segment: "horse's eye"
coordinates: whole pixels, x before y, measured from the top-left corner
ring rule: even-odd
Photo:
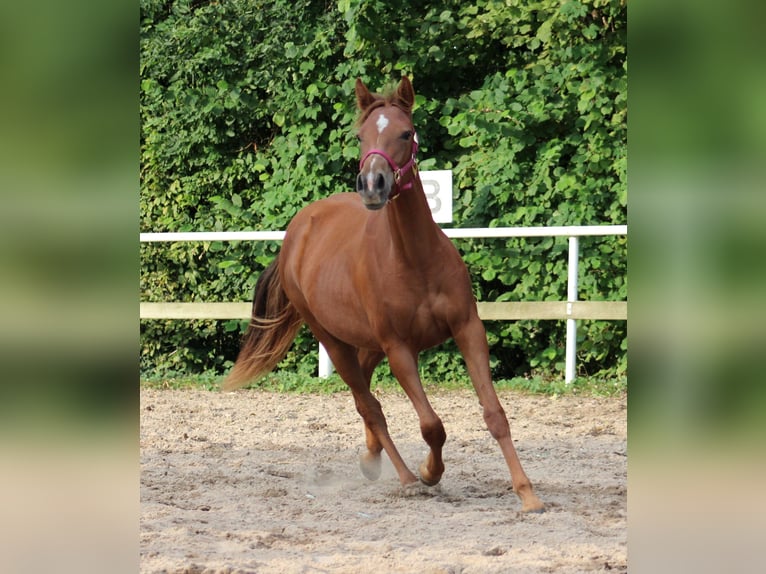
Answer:
[[[405,140],[409,140],[411,138],[412,134],[412,132],[410,131],[406,131],[401,135],[401,139]]]
[[[355,136],[357,140],[357,141],[361,143],[362,139],[362,138],[360,134],[356,134]]]

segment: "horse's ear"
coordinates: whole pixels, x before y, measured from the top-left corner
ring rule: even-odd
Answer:
[[[407,76],[403,76],[396,90],[395,96],[399,104],[407,110],[412,110],[415,100],[415,94],[411,82]]]
[[[365,85],[360,78],[357,78],[355,88],[356,99],[358,108],[362,111],[366,109],[375,101],[375,97],[371,94],[369,90]]]

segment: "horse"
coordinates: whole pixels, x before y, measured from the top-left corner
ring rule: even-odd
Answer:
[[[447,437],[441,420],[430,404],[419,377],[418,354],[453,337],[464,359],[489,431],[499,445],[510,472],[513,490],[521,500],[523,512],[540,512],[544,509],[521,465],[513,443],[508,420],[492,384],[486,333],[478,314],[467,268],[455,247],[432,218],[416,166],[418,139],[411,117],[416,93],[406,75],[387,96],[371,93],[360,78],[356,80],[355,93],[359,116],[356,126],[361,153],[355,193],[339,193],[314,202],[300,210],[289,223],[280,252],[260,276],[255,287],[251,319],[234,366],[223,383],[224,391],[239,388],[271,371],[286,354],[303,322],[325,348],[336,370],[350,390],[364,425],[367,451],[360,458],[361,472],[372,481],[381,474],[381,451],[385,451],[404,487],[419,481],[405,463],[391,439],[381,405],[369,388],[374,368],[387,356],[391,371],[411,401],[419,418],[421,435],[431,450],[419,467],[419,480],[430,487],[439,483],[445,469],[441,451]]]

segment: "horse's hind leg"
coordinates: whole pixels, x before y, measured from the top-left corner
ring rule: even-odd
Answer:
[[[373,477],[375,471],[374,452],[381,447],[387,454],[398,474],[400,483],[404,485],[417,482],[417,477],[409,470],[394,444],[388,432],[387,425],[380,403],[372,394],[369,387],[370,382],[360,364],[356,349],[328,335],[317,329],[315,333],[325,347],[338,373],[351,390],[353,394],[357,410],[364,421],[367,435],[367,444],[369,451],[373,453],[372,457],[373,461],[369,470]],[[363,472],[367,475],[363,466]]]
[[[383,448],[378,438],[373,430],[365,421],[365,431],[367,452],[362,455],[360,459],[360,467],[365,477],[371,480],[377,480],[381,473],[381,452]],[[364,349],[358,349],[357,356],[368,391],[370,388],[372,375],[376,367],[385,356],[383,352],[375,351]]]

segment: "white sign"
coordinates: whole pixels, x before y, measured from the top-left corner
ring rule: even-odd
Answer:
[[[420,172],[420,177],[427,200],[429,204],[434,221],[438,223],[452,223],[452,170],[435,170],[433,171],[424,171]]]

